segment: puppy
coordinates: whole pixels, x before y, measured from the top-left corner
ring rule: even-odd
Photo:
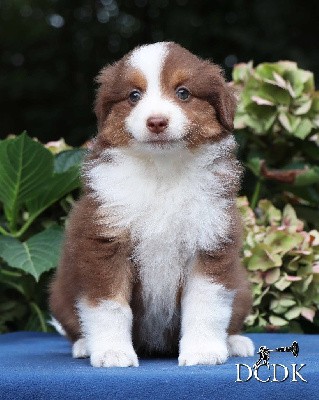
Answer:
[[[103,69],[97,79],[99,86],[95,106],[98,123],[98,133],[92,150],[85,163],[83,172],[84,192],[70,215],[61,261],[50,290],[50,305],[52,312],[73,342],[73,358],[90,357],[91,365],[97,367],[116,367],[138,366],[137,353],[165,354],[179,351],[179,365],[215,364],[224,363],[229,356],[251,356],[255,350],[250,339],[240,336],[239,332],[251,306],[251,295],[245,272],[240,263],[241,225],[235,202],[241,172],[241,168],[234,155],[235,142],[231,134],[236,103],[232,89],[226,84],[220,68],[208,61],[202,60],[175,43],[163,42],[138,47],[117,62]]]

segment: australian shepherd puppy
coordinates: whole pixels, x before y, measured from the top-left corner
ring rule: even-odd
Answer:
[[[224,363],[229,356],[252,356],[254,349],[251,339],[238,335],[251,306],[251,294],[245,272],[240,263],[241,225],[235,202],[241,172],[241,168],[234,155],[235,143],[232,133],[236,102],[232,89],[226,84],[220,68],[208,61],[202,60],[175,43],[161,42],[136,48],[117,62],[103,69],[97,79],[99,86],[95,106],[98,123],[98,135],[83,168],[84,193],[73,209],[68,222],[62,258],[51,287],[50,304],[53,315],[62,325],[67,335],[73,342],[73,358],[90,357],[91,365],[97,367],[116,367],[138,366],[137,354],[150,353],[161,354],[179,352],[179,366]]]

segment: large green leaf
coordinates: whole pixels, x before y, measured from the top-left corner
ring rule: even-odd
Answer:
[[[36,215],[38,215],[51,205],[69,193],[73,190],[79,187],[80,183],[79,178],[79,171],[77,167],[74,166],[65,172],[60,174],[54,174],[48,182],[43,191],[35,198],[31,200],[26,202],[27,209],[30,215],[29,218],[32,218]]]
[[[38,281],[42,273],[56,267],[58,262],[63,234],[63,230],[59,227],[52,227],[41,232],[35,235],[25,242],[21,242],[14,238],[6,236],[0,236],[0,255],[7,263],[11,267],[16,268],[30,274]]]
[[[0,199],[4,204],[7,217],[11,223],[15,220],[18,207],[21,203],[36,197],[38,193],[42,191],[43,187],[51,176],[53,167],[53,157],[51,153],[40,144],[32,140],[24,133],[15,139],[8,139],[0,142]]]
[[[75,149],[62,152],[56,155],[54,161],[54,175],[48,181],[42,192],[35,198],[25,203],[30,214],[29,218],[33,218],[43,212],[44,210],[69,193],[80,186],[80,181],[79,177],[80,167],[84,157],[86,150],[82,149]]]

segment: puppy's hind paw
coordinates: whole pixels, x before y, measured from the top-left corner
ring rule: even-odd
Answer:
[[[73,358],[85,358],[89,357],[89,354],[87,349],[86,342],[84,338],[80,338],[73,344],[72,349],[72,354]]]
[[[138,359],[136,353],[133,351],[128,352],[119,350],[107,350],[103,352],[95,352],[91,354],[90,362],[92,366],[97,367],[128,367],[132,366],[137,367],[138,365]]]
[[[254,355],[254,351],[255,349],[252,340],[244,336],[238,335],[230,335],[227,340],[228,349],[230,357],[231,356],[236,356],[245,357],[252,356]]]

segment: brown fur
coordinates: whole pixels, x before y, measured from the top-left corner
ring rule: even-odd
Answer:
[[[134,344],[139,345],[138,330],[138,322],[142,312],[141,287],[136,270],[138,266],[131,261],[132,245],[129,232],[117,231],[99,223],[101,219],[99,205],[90,195],[89,189],[85,187],[84,194],[74,208],[69,218],[61,261],[50,289],[50,307],[53,314],[63,326],[72,342],[81,336],[79,320],[75,304],[81,295],[94,305],[103,299],[112,299],[132,307],[134,318]],[[190,99],[179,103],[192,122],[187,138],[190,147],[196,147],[208,141],[218,140],[232,130],[235,107],[235,100],[232,91],[226,84],[219,67],[207,61],[203,61],[176,44],[170,44],[171,49],[165,62],[162,80],[166,95],[176,101],[175,89],[179,86],[184,86],[189,89],[192,95]],[[116,63],[102,70],[97,79],[100,85],[95,104],[99,132],[90,156],[90,160],[99,160],[104,149],[110,146],[127,146],[131,139],[124,126],[124,120],[133,106],[128,99],[129,92],[137,87],[143,91],[146,87],[145,79],[138,71],[127,67],[128,55]],[[233,208],[230,212],[233,218],[232,235],[227,243],[223,243],[219,252],[203,252],[199,253],[194,273],[205,275],[229,288],[237,291],[230,325],[228,330],[232,335],[239,332],[251,306],[251,296],[244,268],[240,265],[239,254],[241,243],[241,226],[237,210]],[[237,192],[237,181],[230,176],[225,176],[225,188],[230,196],[235,197]],[[176,347],[179,333],[179,327],[167,337]],[[177,297],[179,304],[182,288]]]
[[[80,336],[80,328],[76,310],[76,303],[80,295],[84,295],[92,304],[97,304],[101,299],[111,298],[125,304],[130,304],[134,273],[134,269],[129,259],[131,252],[131,248],[128,236],[123,232],[119,233],[98,224],[99,217],[98,204],[86,194],[82,198],[74,208],[69,218],[63,252],[58,270],[51,286],[50,307],[53,314],[63,326],[71,340],[77,340]]]

